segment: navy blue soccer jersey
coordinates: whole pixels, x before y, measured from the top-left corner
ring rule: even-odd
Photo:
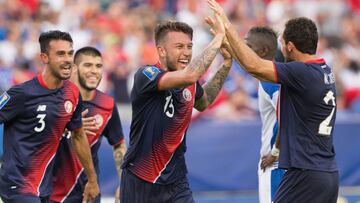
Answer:
[[[158,90],[158,83],[162,76],[167,73],[161,69],[159,65],[141,67],[135,74],[134,79],[134,84],[131,95],[133,114],[130,132],[130,145],[124,159],[123,168],[126,168],[140,178],[151,183],[168,184],[185,177],[187,172],[184,155],[186,148],[185,135],[191,119],[192,111],[195,100],[203,96],[203,88],[197,83],[184,88],[175,89],[163,91]]]
[[[278,81],[281,84],[280,103],[278,115],[280,116],[280,143],[281,151],[279,159],[279,168],[297,168],[331,172],[337,171],[337,167],[335,159],[335,153],[333,143],[333,133],[336,114],[336,89],[334,76],[331,68],[327,65],[323,59],[317,59],[305,63],[299,62],[279,63],[275,63],[275,69],[277,73]]]
[[[65,128],[71,130],[75,130],[82,127],[81,115],[82,103],[79,89],[72,83],[68,81],[64,81],[63,87],[56,89],[48,89],[41,75],[31,80],[11,88],[1,96],[0,122],[4,124],[4,149],[3,162],[0,171],[0,193],[2,197],[9,198],[15,195],[19,194],[41,196],[46,196],[50,195],[52,184],[53,159]]]
[[[74,202],[74,198],[80,198],[81,203],[82,196],[87,180],[86,174],[84,172],[81,163],[77,157],[75,151],[72,147],[69,137],[64,137],[61,142],[56,157],[56,170],[54,174],[54,182],[53,191],[51,195],[51,200],[55,202],[67,202],[67,200]],[[99,129],[95,133],[97,135],[89,135],[88,139],[91,149],[94,166],[98,175],[99,173],[99,166],[98,153],[103,135],[107,138],[109,144],[115,146],[124,142],[124,138],[119,115],[116,105],[113,98],[98,90],[96,90],[96,94],[92,100],[83,102],[84,108],[89,110],[89,113],[85,116],[94,116],[96,119],[96,124]]]

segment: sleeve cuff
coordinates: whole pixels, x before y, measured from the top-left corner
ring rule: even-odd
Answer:
[[[125,140],[123,137],[120,141],[112,145],[114,147],[116,147],[120,145],[125,142]]]

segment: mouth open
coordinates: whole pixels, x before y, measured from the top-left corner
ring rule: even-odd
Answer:
[[[179,62],[177,63],[181,64],[182,67],[186,67],[189,63],[189,60],[187,59],[181,59],[177,61]]]
[[[63,74],[67,74],[66,75],[71,73],[72,67],[72,65],[70,64],[66,65],[61,66],[61,70]]]

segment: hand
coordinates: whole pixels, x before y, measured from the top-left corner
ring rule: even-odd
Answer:
[[[89,111],[90,110],[87,109],[83,111],[81,115],[82,115],[82,119],[83,127],[84,130],[87,135],[96,135],[95,131],[99,129],[98,128],[96,124],[96,120],[95,117],[86,117]]]
[[[272,153],[269,153],[269,154],[263,157],[262,158],[261,164],[260,165],[261,169],[265,172],[265,169],[273,164],[273,163],[279,158],[270,154]]]
[[[220,34],[225,36],[225,28],[223,23],[217,14],[216,16],[215,14],[215,20],[209,16],[205,18],[205,22],[211,27],[210,31],[213,35],[217,35]]]
[[[220,48],[220,52],[223,57],[225,61],[228,61],[232,62],[232,56],[230,52],[226,47],[222,45]]]
[[[115,197],[115,203],[119,203],[120,199],[120,187],[118,186],[116,190]]]
[[[221,53],[225,61],[226,60],[230,60],[232,63],[232,56],[233,54],[232,49],[228,41],[227,37],[224,37],[224,38],[221,45],[220,49],[220,53]],[[211,26],[215,23],[214,22],[211,17],[207,17],[206,19],[205,17],[205,21]],[[213,36],[216,34],[212,28],[210,31]],[[231,67],[231,64],[230,65]]]
[[[100,191],[98,186],[97,181],[92,181],[91,183],[89,180],[85,186],[85,187],[83,195],[83,203],[89,203],[87,202],[93,203],[98,195],[99,195],[99,191]]]
[[[221,21],[222,21],[225,26],[231,24],[224,11],[222,7],[214,0],[207,0],[207,2],[210,8],[214,11],[216,17],[217,15]]]

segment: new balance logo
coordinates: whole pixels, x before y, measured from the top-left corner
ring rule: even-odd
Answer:
[[[37,109],[37,111],[46,111],[46,105],[39,105]]]

